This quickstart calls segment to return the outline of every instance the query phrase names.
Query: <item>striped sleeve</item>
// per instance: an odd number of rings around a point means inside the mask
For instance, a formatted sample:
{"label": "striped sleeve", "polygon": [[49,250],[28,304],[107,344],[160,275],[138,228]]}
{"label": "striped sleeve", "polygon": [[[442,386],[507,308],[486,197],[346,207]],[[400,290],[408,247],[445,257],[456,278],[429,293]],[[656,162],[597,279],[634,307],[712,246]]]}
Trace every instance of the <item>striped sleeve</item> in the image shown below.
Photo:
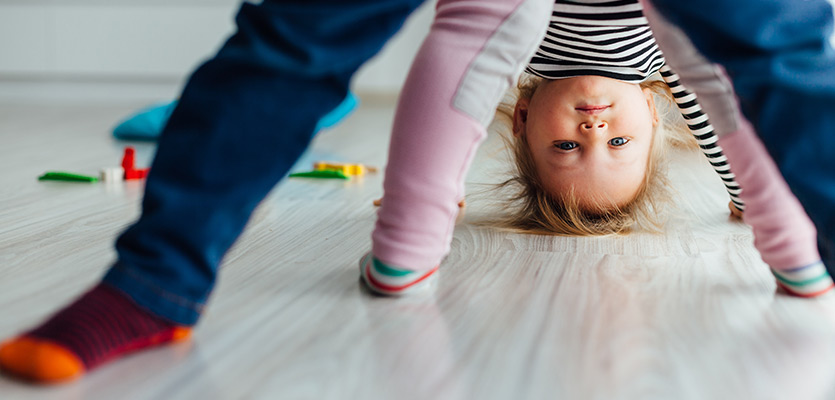
{"label": "striped sleeve", "polygon": [[735,207],[740,211],[744,211],[745,205],[739,196],[742,190],[731,171],[728,161],[717,142],[717,138],[707,116],[702,110],[697,100],[696,95],[688,90],[680,83],[679,77],[665,64],[660,70],[660,74],[671,90],[675,101],[689,129],[696,139],[701,150],[722,181]]}

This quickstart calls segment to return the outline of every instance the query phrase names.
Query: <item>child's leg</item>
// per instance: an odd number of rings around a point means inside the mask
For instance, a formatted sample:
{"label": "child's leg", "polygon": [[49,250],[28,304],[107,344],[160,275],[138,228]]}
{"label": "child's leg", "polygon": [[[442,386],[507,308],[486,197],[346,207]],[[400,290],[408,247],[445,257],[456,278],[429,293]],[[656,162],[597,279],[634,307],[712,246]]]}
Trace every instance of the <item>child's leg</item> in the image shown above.
{"label": "child's leg", "polygon": [[652,0],[659,10],[688,34],[698,49],[712,61],[722,64],[730,75],[746,116],[751,120],[763,142],[792,191],[804,207],[818,231],[818,247],[830,274],[835,273],[835,155],[835,133],[835,53],[830,42],[833,24],[832,4],[825,0],[794,1],[790,0],[746,0],[731,2],[719,0],[681,1],[673,0]]}
{"label": "child's leg", "polygon": [[142,215],[117,241],[118,261],[96,288],[38,328],[0,348],[0,368],[33,380],[68,379],[122,354],[184,335],[175,327],[195,324],[212,288],[220,260],[241,231],[255,206],[285,174],[307,145],[316,122],[345,98],[351,76],[361,64],[375,54],[421,1],[417,0],[266,0],[260,5],[244,3],[237,18],[238,30],[214,58],[194,72],[162,136],[146,187]]}
{"label": "child's leg", "polygon": [[379,274],[373,263],[365,263],[363,273],[368,283],[368,271],[381,282],[390,281],[405,289],[408,279],[397,276],[412,270],[414,279],[419,279],[436,267],[448,251],[459,202],[464,196],[464,178],[478,145],[486,136],[485,127],[490,121],[505,90],[515,81],[541,41],[553,6],[553,0],[494,0],[472,1],[441,0],[430,32],[415,60],[398,104],[384,185],[384,197],[373,236],[373,256],[384,265],[381,269],[395,275]]}
{"label": "child's leg", "polygon": [[814,226],[797,200],[792,194],[755,132],[747,121],[740,119],[740,129],[719,138],[719,142],[731,162],[737,181],[744,187],[740,197],[747,203],[743,220],[753,228],[756,246],[765,262],[769,265],[779,285],[793,294],[805,297],[812,297],[828,292],[834,285],[821,260],[816,245],[816,232]]}

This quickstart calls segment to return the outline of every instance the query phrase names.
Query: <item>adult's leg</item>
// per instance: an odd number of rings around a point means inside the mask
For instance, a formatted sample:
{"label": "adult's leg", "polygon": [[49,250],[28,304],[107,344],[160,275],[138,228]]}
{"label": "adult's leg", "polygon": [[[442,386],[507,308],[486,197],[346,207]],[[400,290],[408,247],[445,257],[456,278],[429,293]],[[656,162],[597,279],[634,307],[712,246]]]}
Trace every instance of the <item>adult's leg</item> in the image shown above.
{"label": "adult's leg", "polygon": [[744,114],[753,124],[780,171],[814,223],[818,232],[818,247],[830,274],[835,274],[835,111],[835,54],[831,42],[833,23],[832,5],[826,0],[743,0],[732,2],[717,0],[680,1],[674,0],[652,0],[658,10],[687,33],[697,48],[709,59],[723,65],[731,77]]}
{"label": "adult's leg", "polygon": [[477,147],[486,136],[485,126],[489,123],[504,92],[518,77],[544,36],[553,5],[553,0],[490,0],[474,1],[440,0],[433,25],[414,62],[398,104],[384,184],[384,198],[373,235],[373,256],[363,262],[363,275],[371,288],[391,294],[407,289],[410,282],[407,272],[416,272],[414,279],[422,278],[434,269],[448,252],[459,203],[464,194],[464,179]]}
{"label": "adult's leg", "polygon": [[[647,7],[646,13],[657,41],[663,50],[668,63],[694,93],[681,97],[677,96],[677,102],[694,101],[696,93],[700,96],[698,100],[711,118],[712,125],[704,126],[705,130],[713,130],[718,136],[718,141],[731,164],[735,178],[743,189],[739,196],[745,203],[744,221],[752,227],[754,234],[754,243],[766,263],[770,266],[778,284],[791,294],[806,297],[813,297],[826,294],[833,288],[833,282],[822,261],[816,243],[817,233],[813,224],[791,191],[752,127],[740,112],[738,102],[732,84],[721,67],[703,57],[695,48],[684,32],[668,23],[651,7]],[[674,74],[670,78],[678,83],[678,76]],[[700,144],[710,146],[707,140],[703,143],[700,137]],[[687,124],[698,123],[697,118]]]}
{"label": "adult's leg", "polygon": [[[98,286],[37,329],[0,349],[0,368],[33,379],[49,380],[73,377],[119,354],[174,338],[174,334],[159,335],[177,325],[194,325],[214,284],[219,262],[242,230],[255,206],[285,174],[308,144],[316,122],[346,97],[350,78],[358,68],[381,48],[422,0],[267,0],[258,5],[244,3],[237,17],[238,30],[213,59],[199,68],[192,76],[162,136],[147,184],[141,218],[117,240],[118,261]],[[60,372],[48,366],[61,363]]]}

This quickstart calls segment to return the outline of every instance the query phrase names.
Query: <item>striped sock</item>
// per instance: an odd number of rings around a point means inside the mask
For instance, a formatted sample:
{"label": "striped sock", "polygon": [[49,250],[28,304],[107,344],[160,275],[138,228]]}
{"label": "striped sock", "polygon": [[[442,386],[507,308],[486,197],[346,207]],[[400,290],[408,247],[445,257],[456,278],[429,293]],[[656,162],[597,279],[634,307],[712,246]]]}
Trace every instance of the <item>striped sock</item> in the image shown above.
{"label": "striped sock", "polygon": [[434,275],[438,268],[437,266],[429,271],[412,271],[395,268],[387,265],[375,258],[369,253],[362,258],[360,264],[360,270],[362,278],[369,289],[379,294],[390,295],[401,295],[413,292],[429,285],[430,277]]}
{"label": "striped sock", "polygon": [[0,370],[23,379],[41,382],[56,382],[74,379],[97,366],[126,354],[163,343],[186,339],[190,333],[190,328],[176,326],[141,309],[122,293],[104,284],[99,284],[69,306],[56,314],[38,328],[0,345]]}
{"label": "striped sock", "polygon": [[816,297],[828,292],[835,286],[823,263],[820,261],[806,266],[784,270],[770,269],[777,280],[777,284],[790,294],[801,297]]}

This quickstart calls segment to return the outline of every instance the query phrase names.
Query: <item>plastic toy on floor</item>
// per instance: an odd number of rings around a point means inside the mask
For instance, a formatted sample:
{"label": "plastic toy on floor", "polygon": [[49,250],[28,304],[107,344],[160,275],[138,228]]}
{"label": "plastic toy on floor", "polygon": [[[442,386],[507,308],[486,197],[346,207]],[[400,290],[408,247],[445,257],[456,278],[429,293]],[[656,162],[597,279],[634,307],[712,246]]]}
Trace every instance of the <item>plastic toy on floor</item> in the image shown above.
{"label": "plastic toy on floor", "polygon": [[314,163],[314,171],[339,171],[348,176],[362,176],[368,173],[375,173],[379,170],[375,167],[369,166],[362,164],[356,164],[333,162],[320,161]]}
{"label": "plastic toy on floor", "polygon": [[98,177],[89,176],[73,173],[61,171],[50,171],[45,173],[38,177],[38,181],[54,181],[77,182],[86,182],[93,183],[98,181]]}
{"label": "plastic toy on floor", "polygon": [[294,178],[298,177],[307,178],[340,179],[347,180],[353,177],[360,177],[368,173],[375,173],[379,170],[375,167],[362,164],[355,164],[336,162],[319,161],[314,163],[314,170],[292,173],[288,176]]}
{"label": "plastic toy on floor", "polygon": [[313,171],[307,171],[288,174],[290,178],[311,178],[332,179],[336,179],[347,180],[351,178],[341,171],[335,170],[315,170]]}
{"label": "plastic toy on floor", "polygon": [[125,150],[122,161],[122,168],[124,172],[124,180],[142,179],[146,177],[149,171],[149,168],[139,169],[135,167],[135,149],[131,147],[126,147]]}
{"label": "plastic toy on floor", "polygon": [[[159,137],[178,102],[176,101],[155,104],[141,110],[119,123],[113,130],[114,138],[128,140],[139,140],[154,141]],[[353,111],[359,103],[358,99],[353,93],[349,93],[340,105],[320,119],[316,125],[315,132],[335,125]]]}
{"label": "plastic toy on floor", "polygon": [[122,182],[126,180],[138,180],[146,178],[150,168],[136,168],[135,163],[135,149],[130,146],[125,147],[120,167],[106,167],[102,169],[98,177],[63,171],[49,171],[38,177],[39,181],[89,182],[87,183],[104,182],[109,183]]}

